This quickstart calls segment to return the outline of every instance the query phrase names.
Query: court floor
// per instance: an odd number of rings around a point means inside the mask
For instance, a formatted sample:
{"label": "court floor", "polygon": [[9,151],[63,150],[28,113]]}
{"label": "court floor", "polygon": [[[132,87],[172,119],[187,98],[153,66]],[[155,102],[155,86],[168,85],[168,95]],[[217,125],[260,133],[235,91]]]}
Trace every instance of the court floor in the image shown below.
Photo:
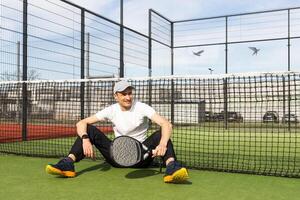
{"label": "court floor", "polygon": [[190,176],[190,181],[185,184],[165,184],[162,180],[163,174],[160,174],[158,168],[140,169],[121,169],[113,168],[106,164],[100,161],[83,160],[82,162],[76,164],[76,170],[79,175],[75,178],[62,178],[46,174],[44,169],[46,164],[56,162],[58,159],[48,158],[37,158],[0,154],[0,199],[12,200],[19,199],[29,200],[42,199],[80,199],[82,200],[87,199],[91,200],[96,199],[128,199],[132,200],[139,199],[147,200],[166,199],[182,199],[186,200],[195,199],[218,200],[216,199],[228,200],[258,199],[271,200],[293,200],[299,199],[300,193],[300,179],[230,173],[206,171],[200,170],[189,170]]}

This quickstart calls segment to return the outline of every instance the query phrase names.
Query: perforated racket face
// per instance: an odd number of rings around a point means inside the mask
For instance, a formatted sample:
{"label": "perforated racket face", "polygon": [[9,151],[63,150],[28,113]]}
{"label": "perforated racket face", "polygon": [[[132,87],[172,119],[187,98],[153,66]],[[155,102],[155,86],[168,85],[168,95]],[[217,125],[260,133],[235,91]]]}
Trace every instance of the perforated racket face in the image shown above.
{"label": "perforated racket face", "polygon": [[110,151],[112,159],[118,164],[125,167],[129,167],[134,165],[138,163],[142,159],[141,152],[141,144],[133,138],[121,136],[115,139],[112,144],[111,147]]}

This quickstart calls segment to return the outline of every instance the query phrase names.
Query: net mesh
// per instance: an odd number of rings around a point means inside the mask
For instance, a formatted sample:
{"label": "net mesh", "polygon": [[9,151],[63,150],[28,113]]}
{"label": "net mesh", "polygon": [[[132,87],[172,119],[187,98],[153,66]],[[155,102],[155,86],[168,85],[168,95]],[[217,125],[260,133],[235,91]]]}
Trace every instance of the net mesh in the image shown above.
{"label": "net mesh", "polygon": [[[254,74],[193,77],[161,77],[150,79],[128,79],[135,88],[134,94],[136,99],[149,104],[160,114],[172,122],[173,126],[172,140],[174,144],[178,160],[187,166],[193,168],[283,176],[300,177],[300,125],[299,121],[300,111],[300,73],[282,73]],[[76,136],[75,124],[80,118],[89,116],[109,105],[115,103],[112,94],[114,83],[119,79],[107,79],[103,80],[95,80],[8,82],[0,84],[0,152],[36,156],[53,157],[66,156]],[[112,124],[108,122],[95,125],[113,139]],[[149,134],[160,128],[152,123]],[[27,109],[27,115],[23,113],[25,105]],[[98,159],[102,157],[98,153]]]}

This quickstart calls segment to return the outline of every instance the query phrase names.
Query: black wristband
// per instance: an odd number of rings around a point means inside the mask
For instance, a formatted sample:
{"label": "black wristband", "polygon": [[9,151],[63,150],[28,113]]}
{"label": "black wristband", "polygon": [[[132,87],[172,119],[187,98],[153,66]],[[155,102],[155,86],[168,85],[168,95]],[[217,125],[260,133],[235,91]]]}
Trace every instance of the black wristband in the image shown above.
{"label": "black wristband", "polygon": [[85,134],[81,136],[81,139],[89,139],[89,136],[86,134]]}

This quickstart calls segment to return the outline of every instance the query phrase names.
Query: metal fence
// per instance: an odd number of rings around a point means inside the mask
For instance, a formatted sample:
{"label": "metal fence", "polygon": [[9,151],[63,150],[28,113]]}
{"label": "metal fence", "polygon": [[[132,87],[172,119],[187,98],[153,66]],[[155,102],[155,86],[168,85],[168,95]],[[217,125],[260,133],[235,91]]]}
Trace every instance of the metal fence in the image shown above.
{"label": "metal fence", "polygon": [[300,8],[289,8],[283,9],[256,12],[222,16],[193,19],[174,21],[172,22],[173,36],[173,44],[171,45],[175,53],[174,62],[175,74],[189,73],[194,74],[213,73],[217,74],[232,73],[237,73],[254,71],[259,72],[286,71],[295,71],[300,70],[300,63],[296,54],[299,50],[300,46]]}
{"label": "metal fence", "polygon": [[1,28],[1,47],[0,60],[1,64],[0,77],[0,81],[7,81],[11,80],[68,79],[117,77],[130,76],[148,76],[148,36],[147,36],[93,12],[67,1],[41,0],[43,1],[26,0],[22,1],[18,0],[3,0],[0,5],[1,11],[0,18]]}
{"label": "metal fence", "polygon": [[[134,93],[135,98],[143,102],[151,102],[152,108],[173,123],[172,141],[175,147],[178,160],[188,167],[204,169],[296,177],[300,177],[300,125],[299,121],[300,111],[300,73],[279,73],[232,75],[226,75],[210,77],[205,76],[165,77],[158,77],[145,79],[133,78],[128,79],[135,88]],[[0,83],[0,152],[34,156],[60,157],[67,154],[76,136],[76,128],[75,123],[79,120],[106,107],[114,102],[112,92],[114,83],[120,78],[109,79],[79,80],[10,82]],[[27,103],[26,124],[22,122],[23,111],[18,108],[23,108],[21,90],[26,83],[28,99]],[[112,133],[112,123],[101,123],[95,125],[105,133]],[[149,130],[149,135],[159,128],[153,124]],[[82,84],[85,88],[84,105],[82,101]],[[82,104],[86,113],[82,116]],[[109,138],[113,138],[113,134],[108,134]]]}
{"label": "metal fence", "polygon": [[[1,105],[1,121],[12,120],[18,125],[9,130],[22,135],[20,140],[26,142],[31,123],[38,119],[52,120],[50,124],[61,120],[68,124],[94,113],[97,102],[91,101],[91,89],[86,80],[78,82],[73,86],[63,86],[67,89],[52,93],[58,86],[47,83],[39,84],[40,96],[34,96],[40,101],[32,101],[33,96],[26,80],[51,79],[87,79],[121,77],[169,75],[187,74],[228,73],[247,67],[253,71],[274,71],[274,61],[279,63],[282,71],[296,71],[300,68],[296,53],[300,43],[300,8],[295,8],[181,21],[172,21],[153,10],[149,10],[149,33],[145,35],[79,6],[67,1],[41,0],[2,0],[0,4],[0,81],[26,81],[10,85],[5,82],[6,88],[0,93]],[[203,168],[224,169],[213,166],[215,161],[208,156],[209,145],[204,144],[212,129],[215,134],[210,142],[221,142],[219,132],[230,131],[232,117],[238,124],[232,138],[242,129],[245,133],[245,139],[253,131],[258,131],[255,139],[263,139],[265,131],[272,134],[282,132],[285,144],[298,129],[298,123],[293,124],[290,118],[299,116],[299,73],[276,75],[270,73],[256,77],[234,76],[230,78],[226,76],[220,79],[208,78],[192,80],[182,78],[182,83],[176,82],[176,77],[156,85],[151,79],[144,79],[140,87],[145,87],[141,95],[149,97],[144,100],[169,118],[172,123],[178,125],[190,134],[205,133],[199,144],[203,148],[204,162],[197,160],[196,154],[183,145],[184,152],[196,159],[185,158],[189,165]],[[112,104],[111,94],[112,82],[107,81],[106,90],[100,95]],[[265,113],[273,116],[271,125],[264,126],[262,117]],[[226,170],[236,171],[241,169],[227,167],[229,162],[222,160],[220,154],[211,153],[219,158],[222,165],[226,165]],[[292,161],[298,164],[299,147],[295,145]],[[261,172],[265,174],[288,175],[283,168],[280,172]],[[185,92],[191,91],[199,96],[181,96]],[[43,155],[43,150],[34,150],[35,155]],[[293,144],[298,145],[298,137],[295,133]],[[157,97],[169,100],[157,103]],[[203,121],[207,121],[209,131],[203,126]],[[180,130],[174,140],[181,140]],[[294,176],[300,176],[298,172],[288,172]],[[253,148],[246,145],[250,155]],[[278,149],[291,148],[278,145]],[[268,63],[270,68],[258,63]],[[74,99],[74,103],[69,105],[69,99]],[[282,143],[282,140],[275,140],[271,137],[272,141]],[[269,144],[258,141],[261,146]],[[218,144],[217,149],[226,148]],[[184,125],[195,126],[189,129]],[[283,161],[275,161],[278,163],[284,165]],[[53,113],[57,110],[64,114]],[[71,109],[62,109],[70,105]],[[252,170],[258,173],[256,166]],[[71,122],[65,120],[72,117]],[[59,126],[53,127],[60,131]],[[68,113],[72,110],[77,113]],[[261,154],[255,156],[259,159]],[[239,164],[243,165],[243,159]],[[13,93],[14,97],[8,96]],[[264,158],[268,159],[267,153]],[[216,59],[217,54],[220,59]],[[51,130],[51,126],[46,130]]]}
{"label": "metal fence", "polygon": [[296,71],[300,68],[297,53],[300,47],[300,8],[292,8],[241,14],[177,21],[173,21],[153,10],[149,9],[148,35],[143,34],[68,1],[40,0],[2,0],[0,4],[1,11],[0,16],[0,80],[4,81],[11,80],[67,79],[111,77],[124,77],[201,74],[217,74],[256,71],[262,72],[281,71]]}

